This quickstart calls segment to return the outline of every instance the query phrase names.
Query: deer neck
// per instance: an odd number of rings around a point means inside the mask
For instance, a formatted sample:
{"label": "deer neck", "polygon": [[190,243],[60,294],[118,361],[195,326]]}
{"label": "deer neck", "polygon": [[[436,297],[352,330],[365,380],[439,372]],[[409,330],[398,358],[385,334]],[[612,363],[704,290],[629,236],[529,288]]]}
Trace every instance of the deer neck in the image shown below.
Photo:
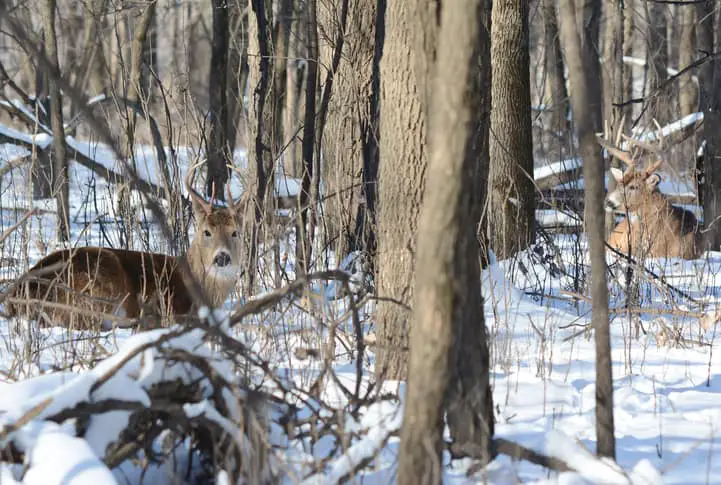
{"label": "deer neck", "polygon": [[201,286],[210,303],[214,307],[218,307],[222,305],[229,296],[237,281],[238,275],[228,271],[224,272],[217,271],[212,269],[211,261],[205,261],[203,257],[203,253],[198,245],[192,244],[188,251],[187,258],[192,274]]}
{"label": "deer neck", "polygon": [[664,217],[665,213],[669,211],[669,204],[664,195],[657,191],[651,193],[641,206],[635,211],[639,218],[647,222],[651,222],[661,217]]}

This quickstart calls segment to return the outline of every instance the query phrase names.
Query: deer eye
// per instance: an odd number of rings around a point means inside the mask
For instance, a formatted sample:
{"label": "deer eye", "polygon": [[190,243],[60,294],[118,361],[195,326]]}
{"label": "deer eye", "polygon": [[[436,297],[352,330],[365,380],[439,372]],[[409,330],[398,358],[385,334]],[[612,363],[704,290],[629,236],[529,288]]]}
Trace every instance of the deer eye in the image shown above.
{"label": "deer eye", "polygon": [[211,233],[208,229],[204,230],[204,236],[207,237],[211,237]]}
{"label": "deer eye", "polygon": [[233,238],[237,238],[239,234],[238,235],[238,231],[233,231],[231,235]]}

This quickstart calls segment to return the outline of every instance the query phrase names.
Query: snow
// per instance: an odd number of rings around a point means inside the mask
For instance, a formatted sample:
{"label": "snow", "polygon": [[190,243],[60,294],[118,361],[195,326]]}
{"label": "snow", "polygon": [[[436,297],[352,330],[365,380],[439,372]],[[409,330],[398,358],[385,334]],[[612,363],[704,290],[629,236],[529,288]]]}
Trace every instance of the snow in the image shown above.
{"label": "snow", "polygon": [[[721,366],[714,322],[697,316],[714,314],[721,300],[721,253],[708,253],[701,261],[653,260],[646,263],[666,283],[692,296],[693,301],[667,289],[658,279],[642,279],[639,290],[642,312],[631,317],[623,311],[628,292],[622,277],[610,278],[612,355],[618,467],[595,457],[595,346],[583,332],[590,324],[591,303],[584,300],[583,273],[589,271],[585,237],[556,235],[558,254],[539,245],[510,260],[495,261],[483,273],[484,314],[490,337],[497,435],[564,461],[577,471],[557,474],[532,464],[500,456],[484,471],[466,478],[471,461],[444,459],[445,483],[509,483],[578,484],[582,483],[691,484],[721,483]],[[48,418],[80,404],[114,399],[136,406],[149,406],[151,389],[164,381],[198,382],[200,399],[183,407],[188,419],[202,417],[230,430],[243,411],[232,394],[222,396],[230,408],[230,417],[221,415],[213,404],[208,379],[195,368],[166,358],[160,348],[181,350],[208,361],[216,374],[228,379],[242,378],[228,357],[215,352],[200,330],[169,328],[136,333],[124,330],[92,334],[55,328],[39,329],[22,322],[0,320],[0,427],[16,423],[37,405],[47,403],[29,423],[6,438],[25,454],[25,464],[0,463],[0,484],[79,484],[148,483],[154,485],[172,484],[173,468],[186,469],[189,458],[180,451],[172,464],[147,464],[127,460],[111,472],[102,462],[107,449],[130,424],[131,411],[117,410],[92,416],[81,435],[73,418],[57,424]],[[326,324],[349,313],[349,301],[338,282],[313,283],[314,315],[284,301],[281,309],[245,320],[231,330],[226,319],[234,299],[223,309],[203,309],[202,316],[215,318],[223,331],[251,350],[274,373],[271,381],[258,378],[267,391],[297,407],[300,417],[329,416],[346,409],[357,382],[353,351],[355,343],[349,317],[337,326],[338,344],[330,370],[337,379],[325,381],[316,396],[307,391],[324,370],[322,360],[297,357],[297,349],[325,349]],[[399,398],[362,404],[355,415],[343,413],[339,426],[315,442],[306,436],[288,440],[277,423],[271,425],[275,460],[290,476],[284,483],[337,483],[366,461],[357,482],[392,484],[396,476],[404,383],[387,382],[373,392],[399,394]],[[113,211],[115,188],[75,163],[71,167],[72,244],[118,244]],[[51,247],[54,236],[53,213],[39,213],[3,243],[0,254],[17,262],[0,265],[0,278],[13,278],[46,252],[38,244],[23,245],[23,240],[44,241]],[[0,181],[0,220],[5,229],[18,220],[29,203],[24,169],[17,169]],[[357,295],[366,282],[363,255],[355,252],[336,264],[330,257],[329,268],[341,267],[351,275],[351,291]],[[149,181],[159,181],[153,147],[138,147],[138,172]],[[70,138],[71,144],[109,167],[120,169],[109,149]],[[544,224],[577,224],[575,216],[541,209],[536,216]],[[360,395],[373,384],[374,347],[366,348]],[[374,302],[365,300],[359,310],[363,333],[372,334]],[[148,241],[137,246],[162,251],[167,247],[150,220]],[[667,193],[692,193],[690,183],[664,180],[661,190]],[[297,194],[299,181],[280,178],[275,185],[279,194]],[[191,149],[177,149],[181,174],[196,157]],[[287,272],[293,275],[292,238],[280,250],[288,256]],[[0,159],[9,159],[21,149],[1,144]],[[560,165],[535,169],[535,177],[554,172]],[[348,443],[335,443],[332,434],[345,430]],[[663,339],[669,329],[680,332],[683,340]],[[637,322],[644,327],[638,339],[632,334]],[[619,274],[619,263],[608,257],[614,274]],[[244,152],[237,151],[237,164],[244,164]],[[218,483],[229,480],[227,473],[219,472]],[[92,221],[104,216],[105,228]]]}

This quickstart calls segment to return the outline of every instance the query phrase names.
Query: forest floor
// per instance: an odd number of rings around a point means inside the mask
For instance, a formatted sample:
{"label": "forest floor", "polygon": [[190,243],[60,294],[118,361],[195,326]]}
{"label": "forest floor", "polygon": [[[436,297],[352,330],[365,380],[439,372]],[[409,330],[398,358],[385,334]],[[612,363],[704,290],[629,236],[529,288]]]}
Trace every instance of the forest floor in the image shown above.
{"label": "forest floor", "polygon": [[[467,477],[472,460],[445,461],[447,483],[624,483],[623,472],[635,483],[721,484],[721,362],[715,338],[716,326],[706,315],[715,313],[721,291],[721,253],[709,253],[697,261],[657,260],[647,262],[648,271],[627,285],[621,263],[608,256],[613,274],[609,276],[617,460],[624,472],[589,457],[595,449],[595,349],[590,325],[591,307],[585,286],[590,271],[584,237],[561,235],[544,239],[512,260],[496,262],[482,274],[486,324],[490,333],[493,390],[497,435],[566,461],[580,473],[558,474],[530,464],[499,456],[486,470]],[[88,333],[56,328],[40,329],[21,320],[0,321],[0,426],[3,418],[89,373],[89,367],[134,344],[139,337],[128,330]],[[334,378],[325,384],[318,399],[341,410],[348,404],[345,389],[354,389],[358,375],[353,352],[353,328],[344,316],[349,301],[325,299],[322,285],[316,285],[319,303],[311,314],[302,306],[287,304],[284,309],[258,315],[234,335],[268,361],[273,372],[301,389],[310,386],[323,367],[322,361],[301,357],[298,349],[321,344],[328,334],[323,322],[338,321],[338,345],[331,365]],[[392,484],[395,476],[404,382],[386,382],[382,389],[401,398],[363,405],[356,417],[346,416],[347,444],[339,451],[330,439],[284,441],[276,428],[278,461],[290,472],[285,483],[336,483],[365,458],[369,463],[350,482]],[[71,164],[71,212],[73,245],[119,246],[120,239],[111,186],[82,167]],[[19,483],[113,483],[137,483],[141,466],[129,460],[108,476],[80,472],[72,468],[99,451],[99,437],[85,438],[46,459],[54,465],[42,467],[40,450],[35,457],[37,472],[20,479],[21,467],[0,462],[0,485]],[[3,242],[0,255],[2,278],[12,280],[55,246],[55,208],[52,199],[34,202],[39,212]],[[28,182],[24,168],[9,173],[0,183],[0,219],[3,230],[17,222],[30,207]],[[164,252],[168,248],[153,221],[137,216],[135,247]],[[373,346],[362,361],[362,389],[373,381]],[[374,332],[372,300],[361,307],[360,317],[364,333]],[[156,182],[151,149],[138,151],[147,164],[139,174]],[[146,474],[144,483],[172,483],[167,473],[161,469]],[[289,274],[293,274],[293,256],[289,239],[281,245]],[[5,144],[0,147],[0,159],[8,160],[22,150]],[[33,447],[42,448],[43,433],[40,426],[31,435]],[[181,175],[187,168],[188,153],[178,152]],[[637,294],[628,311],[626,305],[629,294]],[[235,294],[226,308],[238,303]],[[336,266],[329,254],[327,267]]]}

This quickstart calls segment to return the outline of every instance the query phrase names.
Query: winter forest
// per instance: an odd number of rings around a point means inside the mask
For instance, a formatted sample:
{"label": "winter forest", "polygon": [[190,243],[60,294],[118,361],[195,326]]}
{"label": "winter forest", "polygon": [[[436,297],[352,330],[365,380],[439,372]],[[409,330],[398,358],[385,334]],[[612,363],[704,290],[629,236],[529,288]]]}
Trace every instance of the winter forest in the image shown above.
{"label": "winter forest", "polygon": [[0,485],[359,484],[721,484],[721,359],[715,338],[721,311],[721,0],[0,0]]}

